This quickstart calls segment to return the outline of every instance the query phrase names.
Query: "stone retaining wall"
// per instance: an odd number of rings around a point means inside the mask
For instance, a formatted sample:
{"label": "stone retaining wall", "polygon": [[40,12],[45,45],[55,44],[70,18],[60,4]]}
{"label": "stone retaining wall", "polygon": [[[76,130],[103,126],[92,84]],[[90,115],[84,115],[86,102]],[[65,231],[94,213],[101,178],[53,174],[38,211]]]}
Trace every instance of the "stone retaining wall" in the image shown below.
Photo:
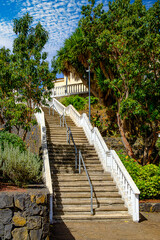
{"label": "stone retaining wall", "polygon": [[48,201],[48,197],[49,197],[48,193],[41,193],[37,192],[27,193],[13,193],[1,192],[0,195],[0,240],[6,239],[21,240],[45,240],[49,239],[48,234],[49,236],[49,222]]}
{"label": "stone retaining wall", "polygon": [[143,202],[145,203],[141,202],[140,205],[140,212],[160,212],[160,203],[155,203]]}

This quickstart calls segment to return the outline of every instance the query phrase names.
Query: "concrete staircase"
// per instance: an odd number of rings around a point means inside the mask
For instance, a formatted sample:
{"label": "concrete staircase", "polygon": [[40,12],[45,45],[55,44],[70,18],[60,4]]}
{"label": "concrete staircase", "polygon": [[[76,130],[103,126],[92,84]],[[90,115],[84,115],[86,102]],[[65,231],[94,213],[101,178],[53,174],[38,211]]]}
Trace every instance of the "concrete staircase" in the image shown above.
{"label": "concrete staircase", "polygon": [[73,144],[69,145],[66,140],[66,127],[60,127],[60,120],[59,116],[55,111],[54,116],[49,114],[49,108],[42,108],[45,113],[45,117],[47,132],[47,140],[51,172],[54,192],[54,221],[68,221],[94,220],[103,221],[116,219],[121,220],[131,219],[131,217],[128,213],[123,201],[110,174],[104,171],[98,158],[98,156],[93,146],[90,145],[84,133],[82,128],[76,126],[70,117],[66,116],[67,124],[71,129],[77,148],[81,150],[84,161],[93,186],[93,203],[94,215],[91,215],[90,196],[90,188],[85,171],[83,169],[80,175],[75,169],[75,153]]}

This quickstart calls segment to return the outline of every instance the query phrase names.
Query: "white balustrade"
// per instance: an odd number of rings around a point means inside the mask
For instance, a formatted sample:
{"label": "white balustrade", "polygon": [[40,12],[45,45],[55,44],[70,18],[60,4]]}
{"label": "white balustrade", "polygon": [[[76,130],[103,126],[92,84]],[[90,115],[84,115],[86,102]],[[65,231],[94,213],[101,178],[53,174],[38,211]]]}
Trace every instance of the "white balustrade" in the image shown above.
{"label": "white balustrade", "polygon": [[140,192],[133,180],[126,169],[118,156],[114,150],[112,150],[110,151],[111,167],[111,173],[114,179],[115,180],[121,194],[129,210],[129,212],[133,217],[133,221],[139,221],[139,196]]}
{"label": "white balustrade", "polygon": [[93,140],[92,133],[93,128],[86,114],[84,112],[81,117],[81,126],[82,126],[85,133],[87,137],[90,144],[93,144]]}
{"label": "white balustrade", "polygon": [[79,84],[73,84],[69,85],[65,86],[67,85],[59,86],[55,87],[52,91],[52,97],[56,97],[68,95],[77,94],[83,93],[87,93],[88,91],[87,87],[82,83],[77,83]]}
{"label": "white balustrade", "polygon": [[98,129],[94,127],[94,129],[92,126],[86,114],[85,113],[81,115],[78,113],[72,105],[70,105],[67,107],[63,106],[60,102],[55,99],[53,99],[53,103],[54,103],[59,112],[64,113],[70,116],[77,126],[79,126],[83,127],[83,129],[90,144],[93,144],[95,148],[105,171],[109,171],[113,177],[122,196],[124,200],[130,214],[132,215],[133,221],[138,222],[139,220],[139,196],[140,192],[129,174],[118,156],[114,150],[109,150],[105,142]]}
{"label": "white balustrade", "polygon": [[51,176],[49,160],[47,145],[46,130],[45,122],[44,113],[42,109],[40,109],[41,111],[40,113],[36,113],[35,116],[40,127],[41,133],[41,142],[42,148],[43,166],[43,175],[44,181],[49,192],[50,196],[50,215],[49,213],[50,219],[50,223],[54,222],[53,221],[53,192]]}

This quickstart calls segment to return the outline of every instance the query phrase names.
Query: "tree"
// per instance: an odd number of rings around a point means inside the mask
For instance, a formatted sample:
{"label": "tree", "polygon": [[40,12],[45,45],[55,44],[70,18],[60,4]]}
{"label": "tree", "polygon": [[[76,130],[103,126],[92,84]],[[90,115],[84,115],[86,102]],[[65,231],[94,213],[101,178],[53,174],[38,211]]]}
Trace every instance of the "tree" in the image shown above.
{"label": "tree", "polygon": [[5,117],[6,128],[10,130],[12,126],[16,126],[18,131],[20,127],[24,129],[24,140],[28,130],[30,130],[31,125],[34,125],[36,121],[33,118],[33,113],[39,111],[39,107],[42,103],[46,104],[46,99],[49,99],[53,85],[53,80],[56,76],[56,71],[49,71],[49,64],[46,60],[47,56],[47,53],[43,51],[44,47],[48,40],[48,35],[47,31],[46,31],[39,22],[34,28],[32,25],[33,19],[28,13],[19,19],[14,19],[14,23],[13,30],[17,37],[14,41],[13,46],[13,54],[10,55],[9,50],[1,49],[0,52],[0,66],[1,70],[0,76],[1,80],[0,85],[0,93],[1,97],[0,104],[1,108],[0,113],[0,118],[3,123]]}
{"label": "tree", "polygon": [[[85,70],[87,66],[87,62],[90,58],[91,64],[91,88],[92,92],[95,96],[99,96],[105,105],[113,104],[117,118],[117,122],[124,145],[129,155],[135,158],[133,146],[137,138],[141,138],[143,143],[143,156],[142,163],[145,164],[151,161],[151,156],[153,152],[158,135],[160,115],[160,106],[159,102],[160,92],[160,63],[159,59],[160,47],[160,22],[159,20],[160,4],[159,0],[147,11],[143,5],[141,0],[136,0],[131,5],[129,0],[116,0],[109,3],[109,8],[108,12],[104,12],[102,3],[94,8],[94,1],[87,5],[82,7],[82,18],[79,23],[78,29],[73,34],[65,43],[63,48],[58,53],[58,58],[57,63],[63,72],[73,70],[80,77],[86,85]],[[80,38],[78,34],[81,33]]]}

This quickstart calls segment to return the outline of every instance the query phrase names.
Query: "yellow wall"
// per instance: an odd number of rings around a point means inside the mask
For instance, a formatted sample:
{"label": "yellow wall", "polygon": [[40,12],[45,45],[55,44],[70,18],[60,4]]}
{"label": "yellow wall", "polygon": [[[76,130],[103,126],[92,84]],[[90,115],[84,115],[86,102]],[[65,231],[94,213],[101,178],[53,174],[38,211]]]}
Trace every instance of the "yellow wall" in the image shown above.
{"label": "yellow wall", "polygon": [[[68,85],[82,83],[81,79],[78,79],[74,77],[74,74],[70,73],[70,76],[68,78],[68,82],[67,83]],[[54,87],[65,86],[66,84],[66,76],[63,77],[65,78],[62,78],[55,80],[54,85]]]}

